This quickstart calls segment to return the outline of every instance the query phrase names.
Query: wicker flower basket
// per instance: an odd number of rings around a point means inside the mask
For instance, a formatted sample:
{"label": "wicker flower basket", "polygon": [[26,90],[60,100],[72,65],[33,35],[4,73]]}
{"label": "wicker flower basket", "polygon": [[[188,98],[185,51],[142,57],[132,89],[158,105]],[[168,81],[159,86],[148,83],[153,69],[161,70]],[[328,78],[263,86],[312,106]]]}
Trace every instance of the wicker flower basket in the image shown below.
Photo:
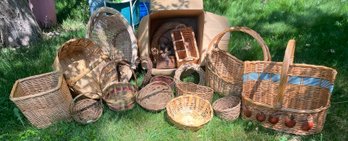
{"label": "wicker flower basket", "polygon": [[43,128],[47,127],[53,123],[60,120],[66,119],[70,119],[69,108],[70,103],[72,99],[70,92],[64,79],[62,74],[57,72],[48,73],[34,76],[26,78],[17,80],[14,85],[11,92],[10,96],[10,100],[14,102],[28,120],[35,126],[39,128]]}
{"label": "wicker flower basket", "polygon": [[241,104],[241,102],[240,97],[232,96],[228,96],[221,98],[217,100],[213,103],[213,108],[217,116],[221,118],[222,119],[229,121],[232,121],[238,118],[240,114]]}
{"label": "wicker flower basket", "polygon": [[104,53],[108,54],[111,60],[126,60],[130,63],[132,68],[135,69],[137,65],[137,50],[138,52],[137,40],[135,36],[132,28],[124,17],[117,10],[110,8],[106,7],[102,7],[97,10],[90,18],[87,26],[87,30],[86,37],[89,38],[99,44],[102,48]]}
{"label": "wicker flower basket", "polygon": [[258,120],[265,127],[284,132],[301,135],[306,135],[318,133],[322,130],[324,125],[327,111],[330,105],[330,99],[337,72],[334,69],[322,66],[302,64],[293,64],[295,45],[295,40],[290,40],[288,44],[283,62],[257,61],[246,61],[244,65],[243,86],[243,92],[242,96],[243,102],[243,117],[246,119]]}
{"label": "wicker flower basket", "polygon": [[137,103],[144,108],[151,111],[159,111],[165,109],[166,105],[174,96],[173,92],[168,84],[165,83],[160,81],[156,81],[150,83],[140,90],[136,98]]}
{"label": "wicker flower basket", "polygon": [[167,113],[169,119],[173,124],[179,128],[183,129],[187,129],[195,131],[199,130],[201,128],[210,121],[213,117],[213,110],[210,103],[206,100],[198,96],[192,95],[182,95],[184,96],[180,96],[173,99],[168,103],[166,107]]}
{"label": "wicker flower basket", "polygon": [[181,65],[175,72],[174,79],[175,83],[177,83],[181,82],[181,76],[186,73],[187,74],[191,74],[193,72],[197,72],[199,75],[199,83],[197,84],[202,85],[206,84],[205,83],[205,74],[203,70],[200,66],[201,65],[193,64],[183,64],[185,65]]}
{"label": "wicker flower basket", "polygon": [[105,65],[108,58],[104,53],[103,55],[101,48],[92,41],[88,39],[81,39],[73,39],[66,42],[62,46],[58,51],[57,55],[55,59],[54,66],[55,70],[62,71],[66,80],[68,85],[72,88],[75,93],[82,93],[87,94],[86,96],[93,99],[100,98],[96,93],[101,93],[98,82],[97,83],[96,79],[100,74],[101,68]]}
{"label": "wicker flower basket", "polygon": [[271,58],[268,47],[258,33],[246,27],[232,27],[227,29],[221,33],[216,36],[210,43],[209,48],[214,48],[207,54],[206,63],[206,85],[214,89],[214,91],[224,96],[232,94],[233,95],[240,96],[242,91],[242,87],[243,81],[242,77],[243,71],[243,61],[240,60],[227,52],[222,50],[217,47],[221,39],[226,33],[238,31],[246,33],[250,35],[257,40],[263,51],[264,57],[264,61],[270,61]]}
{"label": "wicker flower basket", "polygon": [[103,112],[103,108],[102,99],[97,100],[88,98],[83,96],[87,94],[81,94],[77,96],[76,96],[71,103],[70,107],[70,111],[71,115],[75,121],[80,123],[83,124],[87,124],[95,122],[100,118]]}
{"label": "wicker flower basket", "polygon": [[169,85],[173,91],[175,88],[175,83],[172,77],[168,76],[158,75],[160,76],[155,76],[150,79],[150,83],[153,82],[154,82],[158,81],[163,82]]}
{"label": "wicker flower basket", "polygon": [[212,101],[214,92],[212,88],[200,85],[195,84],[190,82],[189,83],[183,82],[178,82],[180,83],[176,83],[176,88],[177,96],[186,95],[196,95],[204,99],[209,101],[211,103]]}

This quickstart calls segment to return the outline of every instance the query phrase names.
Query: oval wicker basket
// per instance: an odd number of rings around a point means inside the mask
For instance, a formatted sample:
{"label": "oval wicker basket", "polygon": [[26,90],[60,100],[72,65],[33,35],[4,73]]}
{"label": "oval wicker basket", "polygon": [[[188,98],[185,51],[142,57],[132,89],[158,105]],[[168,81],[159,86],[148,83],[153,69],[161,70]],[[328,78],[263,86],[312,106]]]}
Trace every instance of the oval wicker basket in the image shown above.
{"label": "oval wicker basket", "polygon": [[187,129],[191,130],[196,131],[201,128],[210,121],[213,117],[213,110],[210,103],[206,100],[198,96],[192,95],[182,95],[184,96],[180,96],[173,99],[168,103],[166,107],[167,113],[169,119],[173,124],[179,128],[183,129]]}
{"label": "oval wicker basket", "polygon": [[137,40],[135,36],[132,28],[124,17],[116,9],[106,7],[102,7],[95,12],[91,16],[88,23],[86,37],[91,39],[97,43],[100,44],[104,52],[113,60],[117,60],[124,59],[131,63],[131,67],[134,69],[136,68],[137,52],[138,51]]}
{"label": "oval wicker basket", "polygon": [[82,38],[80,39],[72,39],[63,44],[58,51],[57,55],[55,59],[54,66],[55,70],[63,72],[65,78],[68,85],[73,89],[75,93],[80,93],[78,94],[84,93],[88,97],[94,99],[100,98],[96,93],[101,93],[98,82],[97,83],[96,77],[100,75],[101,66],[105,65],[107,60],[107,55],[103,54],[101,48],[91,40]]}
{"label": "oval wicker basket", "polygon": [[173,92],[168,84],[165,83],[160,81],[156,81],[150,83],[140,90],[136,98],[137,103],[144,108],[151,111],[159,111],[165,109],[166,105],[174,96]]}
{"label": "oval wicker basket", "polygon": [[131,68],[130,67],[129,63],[123,60],[119,60],[117,61],[110,61],[105,65],[102,68],[100,72],[101,72],[99,78],[98,76],[99,80],[100,88],[103,89],[109,84],[113,82],[125,82],[123,83],[129,82],[130,78],[131,79],[133,72]]}
{"label": "oval wicker basket", "polygon": [[241,106],[241,102],[240,97],[234,96],[228,96],[221,98],[217,100],[213,103],[213,108],[217,116],[221,118],[222,119],[229,121],[232,121],[238,118],[240,114]]}
{"label": "oval wicker basket", "polygon": [[154,82],[158,81],[163,82],[169,85],[172,89],[173,91],[175,88],[175,83],[172,77],[168,76],[158,75],[160,76],[155,76],[150,79],[150,83],[153,82]]}
{"label": "oval wicker basket", "polygon": [[80,94],[74,98],[70,106],[70,111],[71,115],[75,121],[80,123],[85,124],[92,123],[98,120],[101,116],[103,112],[103,108],[102,99],[98,100],[82,97],[86,94]]}
{"label": "oval wicker basket", "polygon": [[192,74],[192,72],[197,72],[199,75],[199,83],[197,84],[201,85],[205,85],[205,73],[201,67],[199,66],[201,65],[193,64],[183,64],[185,65],[181,65],[175,72],[174,79],[175,83],[180,82],[181,82],[181,76],[184,74]]}
{"label": "oval wicker basket", "polygon": [[178,82],[180,83],[176,83],[176,88],[177,96],[186,95],[195,95],[199,96],[204,99],[210,101],[208,102],[212,102],[214,92],[212,88],[200,85],[195,84],[190,82],[189,83],[183,82]]}
{"label": "oval wicker basket", "polygon": [[132,109],[134,107],[135,97],[137,93],[137,89],[130,83],[126,82],[111,82],[113,83],[109,83],[103,90],[103,95],[104,93],[103,99],[107,104],[110,109],[116,111],[123,111]]}

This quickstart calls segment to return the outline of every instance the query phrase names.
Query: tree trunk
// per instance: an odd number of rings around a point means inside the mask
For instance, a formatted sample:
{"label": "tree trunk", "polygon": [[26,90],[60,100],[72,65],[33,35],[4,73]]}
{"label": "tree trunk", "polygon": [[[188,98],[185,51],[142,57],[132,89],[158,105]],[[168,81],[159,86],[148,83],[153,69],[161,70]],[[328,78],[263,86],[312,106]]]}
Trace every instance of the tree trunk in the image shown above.
{"label": "tree trunk", "polygon": [[0,47],[2,46],[6,47],[10,46],[13,47],[26,46],[30,43],[34,41],[36,41],[41,38],[41,30],[39,26],[36,21],[34,16],[29,8],[29,5],[27,0],[0,0]]}

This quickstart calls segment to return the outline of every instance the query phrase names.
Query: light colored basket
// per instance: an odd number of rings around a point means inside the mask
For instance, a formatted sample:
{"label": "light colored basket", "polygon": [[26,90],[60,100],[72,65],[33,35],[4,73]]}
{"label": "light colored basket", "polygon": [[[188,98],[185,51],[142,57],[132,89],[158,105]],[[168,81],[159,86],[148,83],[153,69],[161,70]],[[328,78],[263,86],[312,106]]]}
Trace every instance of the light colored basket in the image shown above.
{"label": "light colored basket", "polygon": [[14,85],[11,92],[10,96],[10,100],[14,102],[28,120],[35,126],[39,128],[43,128],[47,127],[53,123],[59,121],[59,120],[70,119],[69,106],[72,99],[70,92],[62,74],[57,72],[51,72],[49,73],[33,76],[26,78],[17,80]]}
{"label": "light colored basket", "polygon": [[239,117],[240,113],[241,105],[241,101],[240,97],[232,96],[227,96],[222,98],[221,98],[217,100],[213,103],[213,108],[217,116],[218,116],[222,119],[229,121],[231,121],[235,120]]}
{"label": "light colored basket", "polygon": [[78,122],[82,124],[87,124],[95,122],[101,117],[103,112],[103,108],[102,99],[98,100],[92,99],[86,97],[82,97],[87,94],[81,94],[77,96],[76,96],[71,103],[70,107],[70,111],[71,115],[76,122]]}
{"label": "light colored basket", "polygon": [[177,96],[186,95],[196,95],[207,100],[211,103],[212,101],[214,92],[212,88],[200,85],[195,84],[190,82],[189,83],[183,82],[178,82],[180,83],[176,83],[176,88]]}
{"label": "light colored basket", "polygon": [[194,95],[182,95],[184,96],[180,96],[173,99],[168,103],[166,107],[167,113],[169,119],[173,124],[179,128],[183,129],[187,129],[191,130],[196,131],[203,127],[206,124],[213,118],[213,110],[210,103],[206,100],[198,96]]}
{"label": "light colored basket", "polygon": [[223,96],[230,95],[230,94],[234,95],[239,96],[241,95],[243,82],[242,76],[243,72],[243,62],[234,56],[225,51],[218,48],[218,44],[224,35],[229,32],[234,32],[238,31],[246,33],[250,35],[257,40],[263,51],[264,61],[270,61],[271,57],[267,46],[264,41],[258,33],[246,27],[232,27],[227,29],[221,33],[216,36],[211,42],[209,46],[210,51],[208,52],[206,60],[206,85],[214,89],[215,92],[217,92]]}
{"label": "light colored basket", "polygon": [[124,17],[116,9],[106,7],[102,7],[92,14],[90,18],[87,26],[87,30],[86,37],[94,41],[100,45],[105,53],[109,55],[111,60],[126,60],[130,63],[132,68],[135,69],[137,65],[137,60],[138,56],[137,51],[138,51],[137,40],[135,36],[132,28]]}
{"label": "light colored basket", "polygon": [[151,111],[159,111],[165,109],[166,105],[174,96],[173,92],[170,86],[164,82],[159,81],[155,81],[150,83],[140,90],[136,98],[137,103],[144,108]]}
{"label": "light colored basket", "polygon": [[324,125],[327,111],[330,105],[330,99],[337,71],[331,68],[321,66],[302,64],[293,64],[295,45],[295,40],[290,40],[286,49],[283,62],[257,61],[247,61],[244,63],[243,88],[243,92],[242,96],[243,102],[243,117],[246,119],[250,119],[258,121],[265,127],[284,132],[300,135],[306,135],[318,133],[322,130]]}

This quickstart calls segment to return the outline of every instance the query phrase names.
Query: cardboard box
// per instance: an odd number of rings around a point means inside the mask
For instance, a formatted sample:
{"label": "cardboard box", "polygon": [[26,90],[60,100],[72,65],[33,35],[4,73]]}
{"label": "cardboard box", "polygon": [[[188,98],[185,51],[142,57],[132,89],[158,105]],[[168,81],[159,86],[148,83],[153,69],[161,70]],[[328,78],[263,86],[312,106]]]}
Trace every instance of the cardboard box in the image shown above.
{"label": "cardboard box", "polygon": [[[225,29],[230,27],[229,26],[227,18],[208,12],[203,11],[203,4],[202,0],[152,0],[152,5],[151,10],[155,11],[149,15],[145,16],[140,23],[138,30],[138,43],[140,55],[142,62],[142,67],[146,69],[146,65],[147,63],[146,58],[150,57],[150,52],[152,37],[156,31],[163,23],[176,21],[177,22],[181,22],[187,25],[192,27],[195,33],[197,44],[199,50],[200,56],[200,65],[204,60],[205,56],[209,49],[208,47],[210,42],[216,35]],[[176,69],[160,69],[152,68],[152,75],[173,75]],[[226,34],[223,38],[219,44],[220,49],[227,50],[230,35]],[[187,4],[184,6],[178,6],[176,5],[181,2],[185,2]]]}

